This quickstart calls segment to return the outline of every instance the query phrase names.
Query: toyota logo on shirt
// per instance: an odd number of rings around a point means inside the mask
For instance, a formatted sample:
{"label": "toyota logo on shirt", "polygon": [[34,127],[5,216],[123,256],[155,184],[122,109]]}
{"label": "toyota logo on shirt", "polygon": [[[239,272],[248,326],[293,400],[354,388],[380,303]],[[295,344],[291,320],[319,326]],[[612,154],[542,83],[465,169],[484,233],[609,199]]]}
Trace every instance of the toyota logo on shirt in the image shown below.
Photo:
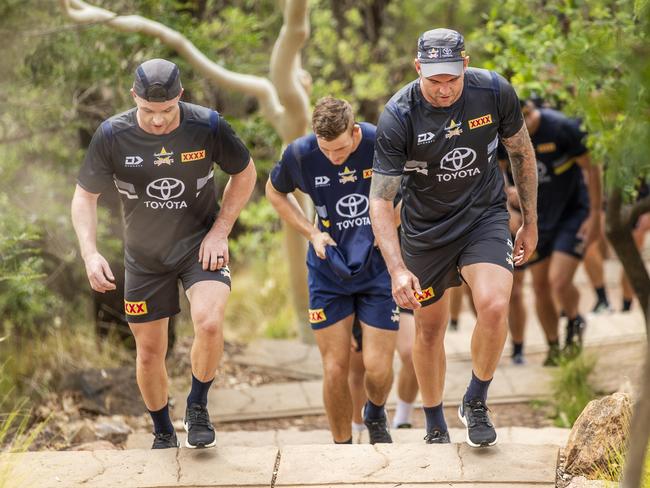
{"label": "toyota logo on shirt", "polygon": [[178,197],[183,194],[185,187],[183,182],[174,178],[160,178],[150,183],[147,187],[146,191],[147,195],[158,200],[167,201]]}
{"label": "toyota logo on shirt", "polygon": [[337,202],[336,207],[337,213],[342,217],[351,218],[355,218],[364,214],[368,211],[369,205],[368,197],[360,194],[354,193],[343,197]]}
{"label": "toyota logo on shirt", "polygon": [[460,147],[452,150],[443,157],[440,162],[441,168],[450,171],[458,171],[466,168],[474,162],[476,158],[476,153],[472,148]]}

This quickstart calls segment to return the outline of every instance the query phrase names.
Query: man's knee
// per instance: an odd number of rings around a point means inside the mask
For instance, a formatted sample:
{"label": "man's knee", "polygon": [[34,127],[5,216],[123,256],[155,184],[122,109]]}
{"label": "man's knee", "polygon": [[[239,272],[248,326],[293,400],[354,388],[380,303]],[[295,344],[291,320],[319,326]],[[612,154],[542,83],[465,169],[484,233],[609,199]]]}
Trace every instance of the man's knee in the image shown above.
{"label": "man's knee", "polygon": [[572,281],[572,276],[567,275],[563,273],[560,273],[556,275],[551,277],[550,282],[551,290],[552,294],[556,297],[560,297],[564,296],[569,293],[573,285]]}
{"label": "man's knee", "polygon": [[446,324],[443,325],[439,324],[427,324],[425,325],[418,325],[416,329],[416,342],[428,348],[440,346],[444,343],[445,328]]}
{"label": "man's knee", "polygon": [[196,335],[209,338],[219,338],[222,334],[222,322],[217,315],[218,314],[203,313],[195,315],[194,319],[194,327]]}
{"label": "man's knee", "polygon": [[347,380],[349,369],[348,365],[343,361],[336,359],[323,359],[323,374],[326,381],[337,382],[341,382],[345,383]]}
{"label": "man's knee", "polygon": [[165,363],[166,349],[165,345],[150,345],[136,344],[136,348],[137,362],[142,368],[147,369],[159,366]]}
{"label": "man's knee", "polygon": [[479,320],[483,323],[496,326],[505,323],[510,303],[506,296],[494,296],[481,300],[477,300],[476,307]]}

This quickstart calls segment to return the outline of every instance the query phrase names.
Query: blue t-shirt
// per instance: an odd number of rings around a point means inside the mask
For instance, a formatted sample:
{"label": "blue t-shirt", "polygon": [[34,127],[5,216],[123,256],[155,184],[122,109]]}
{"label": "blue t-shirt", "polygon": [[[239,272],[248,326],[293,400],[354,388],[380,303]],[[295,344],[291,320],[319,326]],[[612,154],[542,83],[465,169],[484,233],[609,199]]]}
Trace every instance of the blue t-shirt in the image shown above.
{"label": "blue t-shirt", "polygon": [[327,247],[328,259],[322,260],[316,256],[314,249],[310,244],[307,259],[309,265],[331,276],[341,277],[341,274],[334,274],[331,265],[332,252],[336,252],[347,264],[350,269],[361,271],[372,257],[374,238],[369,215],[369,199],[376,127],[371,124],[359,123],[362,133],[362,138],[358,147],[342,165],[335,165],[320,151],[315,134],[311,134],[298,139],[290,144],[283,153],[282,157],[271,172],[270,179],[273,186],[278,192],[289,193],[297,188],[312,198],[318,217],[318,227],[321,231],[329,233],[337,245],[335,249]]}
{"label": "blue t-shirt", "polygon": [[[589,198],[582,170],[575,159],[588,151],[584,144],[585,133],[581,130],[579,120],[569,118],[556,110],[540,108],[541,115],[539,127],[530,137],[535,151],[538,173],[538,232],[551,232],[561,221],[565,211],[589,208]],[[499,159],[508,159],[504,147],[499,147]]]}

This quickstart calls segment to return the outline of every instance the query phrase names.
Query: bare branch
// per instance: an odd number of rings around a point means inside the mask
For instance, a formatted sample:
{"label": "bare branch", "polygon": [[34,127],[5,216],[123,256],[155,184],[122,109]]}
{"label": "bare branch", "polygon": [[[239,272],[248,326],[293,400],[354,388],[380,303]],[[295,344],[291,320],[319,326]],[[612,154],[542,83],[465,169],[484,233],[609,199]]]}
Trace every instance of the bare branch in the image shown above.
{"label": "bare branch", "polygon": [[262,113],[280,134],[283,124],[285,109],[281,104],[276,90],[269,80],[265,78],[233,72],[211,61],[192,43],[180,33],[158,22],[136,15],[120,16],[108,10],[90,5],[81,0],[60,0],[62,6],[70,18],[81,24],[85,24],[102,22],[119,31],[145,34],[155,38],[174,50],[207,78],[226,89],[246,94],[255,97],[259,102]]}
{"label": "bare branch", "polygon": [[298,120],[294,119],[291,124],[285,125],[285,133],[281,134],[284,140],[292,140],[305,134],[308,128],[309,99],[306,87],[311,86],[310,79],[305,78],[305,73],[302,69],[299,54],[309,35],[308,8],[306,0],[285,0],[284,5],[284,22],[273,49],[270,66],[270,74],[272,82],[277,89],[280,100],[289,112],[303,117]]}

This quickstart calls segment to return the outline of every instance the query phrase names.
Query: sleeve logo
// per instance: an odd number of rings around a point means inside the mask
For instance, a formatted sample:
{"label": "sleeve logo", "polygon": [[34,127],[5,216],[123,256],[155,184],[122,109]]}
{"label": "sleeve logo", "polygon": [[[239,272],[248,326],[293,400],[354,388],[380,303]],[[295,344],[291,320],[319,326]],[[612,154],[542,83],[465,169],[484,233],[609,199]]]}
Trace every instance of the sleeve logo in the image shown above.
{"label": "sleeve logo", "polygon": [[309,320],[311,324],[314,324],[324,322],[326,319],[326,315],[323,308],[319,309],[309,309]]}
{"label": "sleeve logo", "polygon": [[128,315],[135,316],[144,315],[148,313],[146,301],[130,302],[124,299],[125,309],[125,313]]}
{"label": "sleeve logo", "polygon": [[480,117],[470,120],[469,121],[469,126],[470,130],[471,130],[487,125],[491,124],[493,122],[491,114],[487,114]]}
{"label": "sleeve logo", "polygon": [[205,158],[206,156],[206,151],[204,150],[198,150],[200,151],[187,152],[181,153],[181,162],[184,163],[201,160]]}

